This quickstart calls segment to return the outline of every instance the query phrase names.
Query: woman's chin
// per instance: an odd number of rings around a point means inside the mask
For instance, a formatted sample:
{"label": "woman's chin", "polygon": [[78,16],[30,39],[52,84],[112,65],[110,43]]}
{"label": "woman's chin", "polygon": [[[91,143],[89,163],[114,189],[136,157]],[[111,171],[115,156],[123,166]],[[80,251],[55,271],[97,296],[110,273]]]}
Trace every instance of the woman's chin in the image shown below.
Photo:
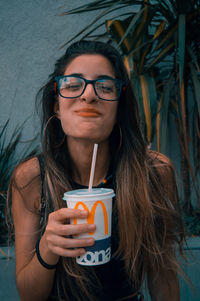
{"label": "woman's chin", "polygon": [[84,134],[72,136],[68,135],[69,141],[70,139],[70,138],[74,140],[86,141],[95,143],[99,143],[104,141],[108,139],[108,138],[101,135],[96,134],[98,133],[93,132],[93,133],[86,134],[86,133]]}
{"label": "woman's chin", "polygon": [[87,135],[83,136],[80,136],[79,139],[82,140],[88,141],[92,141],[96,143],[97,143],[101,142],[105,140],[105,138],[97,135]]}

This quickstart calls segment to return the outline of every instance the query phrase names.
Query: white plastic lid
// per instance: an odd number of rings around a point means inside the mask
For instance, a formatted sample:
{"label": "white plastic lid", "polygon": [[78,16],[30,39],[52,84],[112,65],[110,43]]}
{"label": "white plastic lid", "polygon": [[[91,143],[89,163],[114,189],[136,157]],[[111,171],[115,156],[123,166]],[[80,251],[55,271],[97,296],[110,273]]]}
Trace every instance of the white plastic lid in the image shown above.
{"label": "white plastic lid", "polygon": [[100,200],[111,198],[115,196],[113,189],[103,188],[94,188],[90,191],[87,189],[79,189],[66,192],[64,194],[63,200],[79,199],[85,198],[94,200],[97,199],[102,199]]}

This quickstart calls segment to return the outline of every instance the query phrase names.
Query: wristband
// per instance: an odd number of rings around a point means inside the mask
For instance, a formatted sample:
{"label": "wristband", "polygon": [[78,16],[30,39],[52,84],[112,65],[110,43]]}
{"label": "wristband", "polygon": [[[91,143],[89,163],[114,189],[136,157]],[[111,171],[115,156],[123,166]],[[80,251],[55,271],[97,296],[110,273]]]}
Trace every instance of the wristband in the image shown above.
{"label": "wristband", "polygon": [[58,264],[51,265],[47,264],[42,258],[39,251],[39,247],[40,239],[39,239],[36,244],[36,253],[38,260],[43,267],[47,269],[55,269],[57,265]]}

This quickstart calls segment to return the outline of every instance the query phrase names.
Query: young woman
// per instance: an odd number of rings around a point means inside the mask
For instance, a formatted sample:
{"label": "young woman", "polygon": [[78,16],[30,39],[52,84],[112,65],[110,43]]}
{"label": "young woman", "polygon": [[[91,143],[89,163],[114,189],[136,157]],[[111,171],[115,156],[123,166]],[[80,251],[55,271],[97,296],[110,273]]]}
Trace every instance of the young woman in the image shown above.
{"label": "young woman", "polygon": [[[55,63],[55,70],[39,94],[42,101],[42,155],[27,160],[19,165],[13,174],[10,185],[10,192],[15,233],[16,267],[16,280],[21,300],[93,300],[141,300],[141,289],[145,276],[148,281],[149,292],[153,301],[179,300],[179,288],[177,276],[178,265],[175,254],[177,245],[181,248],[183,237],[182,226],[177,207],[177,194],[173,168],[170,160],[163,155],[147,149],[140,129],[138,107],[122,59],[117,51],[111,46],[102,42],[80,41],[70,46],[62,57]],[[95,224],[69,225],[69,218],[87,218],[87,211],[67,208],[62,198],[65,191],[87,187],[88,183],[94,142],[99,145],[93,186],[114,188],[116,196],[113,207],[112,242],[112,257],[109,263],[94,267],[79,266],[74,258],[85,253],[85,247],[92,246],[94,242],[93,238],[75,239],[71,235],[95,231]]]}

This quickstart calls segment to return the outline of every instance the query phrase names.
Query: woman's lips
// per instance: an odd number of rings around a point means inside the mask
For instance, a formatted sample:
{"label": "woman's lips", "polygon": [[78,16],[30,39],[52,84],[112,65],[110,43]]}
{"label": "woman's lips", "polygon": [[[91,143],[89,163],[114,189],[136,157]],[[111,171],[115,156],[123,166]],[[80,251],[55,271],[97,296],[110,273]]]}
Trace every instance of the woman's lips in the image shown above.
{"label": "woman's lips", "polygon": [[85,110],[80,110],[76,111],[77,115],[83,117],[97,117],[101,115],[100,112],[97,111],[93,109],[83,109]]}

